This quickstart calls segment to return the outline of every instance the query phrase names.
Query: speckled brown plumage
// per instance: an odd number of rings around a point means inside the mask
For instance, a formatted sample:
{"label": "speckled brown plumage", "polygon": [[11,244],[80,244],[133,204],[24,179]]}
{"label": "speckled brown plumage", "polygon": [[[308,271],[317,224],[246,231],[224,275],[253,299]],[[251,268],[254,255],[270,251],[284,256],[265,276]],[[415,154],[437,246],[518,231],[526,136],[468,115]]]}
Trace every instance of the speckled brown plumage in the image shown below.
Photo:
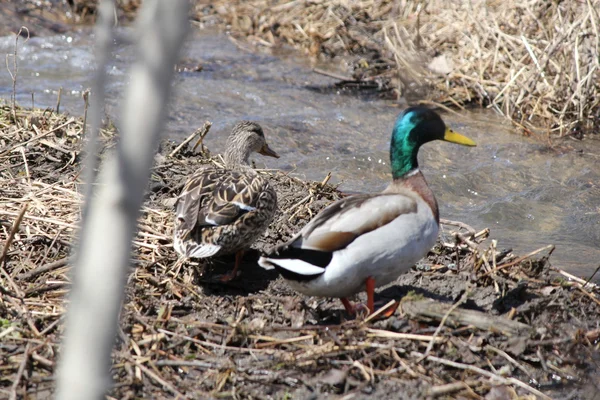
{"label": "speckled brown plumage", "polygon": [[244,171],[235,171],[212,168],[207,168],[192,176],[185,186],[178,200],[177,209],[176,231],[180,233],[176,239],[182,241],[179,245],[182,255],[194,258],[194,252],[200,252],[199,247],[206,247],[206,256],[231,253],[246,249],[266,230],[274,215],[277,204],[276,193],[269,183],[249,168]]}
{"label": "speckled brown plumage", "polygon": [[[267,144],[261,127],[256,123],[244,121],[235,126],[227,141],[227,147],[225,153],[226,168],[204,167],[190,177],[177,200],[174,234],[174,248],[183,257],[201,258],[224,254],[235,253],[239,256],[266,230],[272,219],[277,207],[276,192],[266,179],[262,177],[248,165],[248,157],[253,152],[275,157],[279,157]],[[236,260],[235,272],[240,261]]]}

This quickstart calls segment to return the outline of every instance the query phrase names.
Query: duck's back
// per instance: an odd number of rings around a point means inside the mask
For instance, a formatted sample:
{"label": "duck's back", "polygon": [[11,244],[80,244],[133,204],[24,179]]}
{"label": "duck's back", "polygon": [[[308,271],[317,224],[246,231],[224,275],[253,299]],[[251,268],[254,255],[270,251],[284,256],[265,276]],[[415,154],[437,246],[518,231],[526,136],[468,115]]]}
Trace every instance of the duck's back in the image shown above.
{"label": "duck's back", "polygon": [[183,256],[200,258],[220,254],[232,253],[249,247],[266,228],[272,219],[276,208],[276,193],[268,181],[249,168],[245,170],[230,170],[215,168],[202,169],[189,179],[177,201],[174,237],[174,245],[177,252]]}

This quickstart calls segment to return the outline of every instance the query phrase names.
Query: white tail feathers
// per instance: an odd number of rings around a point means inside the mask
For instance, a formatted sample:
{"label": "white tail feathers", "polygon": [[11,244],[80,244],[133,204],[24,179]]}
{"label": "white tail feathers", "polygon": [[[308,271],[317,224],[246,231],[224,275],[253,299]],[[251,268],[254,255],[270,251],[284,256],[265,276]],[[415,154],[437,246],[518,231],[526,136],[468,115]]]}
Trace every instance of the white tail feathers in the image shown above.
{"label": "white tail feathers", "polygon": [[325,268],[319,267],[298,259],[281,259],[275,258],[261,257],[259,260],[259,265],[264,268],[269,270],[274,268],[275,265],[280,268],[285,269],[293,273],[300,275],[304,275],[309,276],[321,274],[325,271]]}
{"label": "white tail feathers", "polygon": [[216,254],[221,250],[221,246],[212,244],[202,244],[194,242],[182,241],[180,237],[175,237],[173,242],[174,248],[181,256],[188,258],[204,258],[212,256]]}
{"label": "white tail feathers", "polygon": [[259,260],[258,259],[258,264],[263,268],[267,270],[271,270],[275,268],[273,264],[269,258],[263,257],[261,256]]}

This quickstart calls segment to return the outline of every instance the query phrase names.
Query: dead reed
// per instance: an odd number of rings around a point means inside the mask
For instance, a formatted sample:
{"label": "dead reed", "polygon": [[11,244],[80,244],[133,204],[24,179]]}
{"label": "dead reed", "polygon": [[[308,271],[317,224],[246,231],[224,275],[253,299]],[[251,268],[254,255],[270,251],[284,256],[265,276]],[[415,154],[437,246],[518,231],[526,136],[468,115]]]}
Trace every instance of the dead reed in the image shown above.
{"label": "dead reed", "polygon": [[215,15],[227,23],[236,36],[247,37],[257,44],[272,47],[291,45],[303,48],[310,56],[327,58],[340,57],[347,60],[349,76],[342,83],[369,82],[380,88],[394,91],[398,95],[461,108],[473,103],[493,109],[510,119],[527,133],[534,129],[562,135],[573,133],[596,133],[600,124],[600,0],[550,2],[542,0],[506,1],[473,0],[460,2],[407,0],[320,1],[316,0],[250,0],[252,1],[196,2],[196,17],[201,21],[210,20]]}
{"label": "dead reed", "polygon": [[[419,267],[379,294],[383,300],[402,298],[402,314],[383,321],[347,318],[335,300],[305,298],[293,292],[276,276],[255,266],[256,253],[252,251],[242,269],[244,276],[228,285],[210,281],[212,270],[231,267],[231,260],[180,263],[171,246],[172,206],[187,176],[204,163],[220,163],[219,157],[194,153],[191,139],[187,147],[165,141],[158,155],[133,248],[133,264],[113,359],[114,388],[110,398],[196,398],[219,397],[246,398],[305,398],[312,394],[375,395],[393,399],[401,389],[407,397],[431,397],[524,396],[546,398],[556,393],[584,397],[597,389],[600,301],[599,286],[569,275],[569,281],[550,271],[548,258],[552,245],[521,257],[496,249],[496,241],[486,242],[489,230],[476,231],[461,223],[446,220],[442,240]],[[63,330],[65,294],[69,289],[70,250],[74,242],[83,198],[78,190],[83,127],[82,120],[48,111],[16,109],[14,122],[10,106],[0,107],[0,225],[3,249],[0,261],[0,397],[15,398],[46,396],[54,390],[53,376]],[[277,188],[281,212],[255,248],[263,249],[286,239],[324,206],[341,195],[325,183],[305,182],[278,171],[263,171]],[[113,141],[114,130],[102,130],[105,147]]]}

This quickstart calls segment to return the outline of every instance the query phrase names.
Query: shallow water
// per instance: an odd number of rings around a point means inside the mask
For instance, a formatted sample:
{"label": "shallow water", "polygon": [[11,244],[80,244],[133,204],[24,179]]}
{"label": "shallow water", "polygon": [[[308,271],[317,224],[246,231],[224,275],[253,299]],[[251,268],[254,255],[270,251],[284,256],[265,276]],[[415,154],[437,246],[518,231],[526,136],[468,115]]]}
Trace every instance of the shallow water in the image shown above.
{"label": "shallow water", "polygon": [[[214,151],[222,151],[224,139],[233,125],[241,119],[251,119],[262,123],[271,146],[283,156],[278,160],[256,157],[258,164],[290,171],[308,179],[321,180],[332,171],[332,183],[341,183],[340,188],[347,191],[374,192],[384,188],[389,179],[388,150],[391,129],[400,107],[389,101],[367,99],[337,93],[308,90],[307,86],[331,85],[334,80],[314,73],[306,60],[291,53],[274,56],[239,48],[224,35],[211,32],[195,32],[186,46],[183,57],[203,66],[202,72],[182,72],[177,75],[175,96],[165,135],[179,141],[208,119],[214,124],[205,142]],[[599,140],[589,140],[587,152],[597,155],[580,155],[574,152],[554,153],[538,141],[514,134],[504,120],[490,111],[478,111],[456,116],[447,114],[443,117],[449,125],[475,140],[479,147],[468,148],[446,143],[432,143],[423,147],[420,157],[422,168],[439,201],[442,217],[463,221],[478,229],[489,227],[500,248],[512,247],[519,255],[551,243],[558,245],[552,259],[554,265],[585,277],[594,271],[600,257],[600,170],[597,166],[600,149]],[[32,39],[19,49],[18,102],[26,107],[31,105],[31,92],[37,107],[54,107],[59,86],[63,88],[61,108],[77,116],[83,113],[82,91],[89,87],[93,66],[93,37],[88,30],[69,35]],[[122,30],[114,51],[115,61],[109,68],[107,111],[112,117],[118,115],[119,96],[127,83],[127,67],[134,55],[127,38],[130,31]],[[0,97],[9,100],[11,91],[11,78],[4,69],[0,74]],[[12,54],[14,38],[0,38],[0,51]]]}

